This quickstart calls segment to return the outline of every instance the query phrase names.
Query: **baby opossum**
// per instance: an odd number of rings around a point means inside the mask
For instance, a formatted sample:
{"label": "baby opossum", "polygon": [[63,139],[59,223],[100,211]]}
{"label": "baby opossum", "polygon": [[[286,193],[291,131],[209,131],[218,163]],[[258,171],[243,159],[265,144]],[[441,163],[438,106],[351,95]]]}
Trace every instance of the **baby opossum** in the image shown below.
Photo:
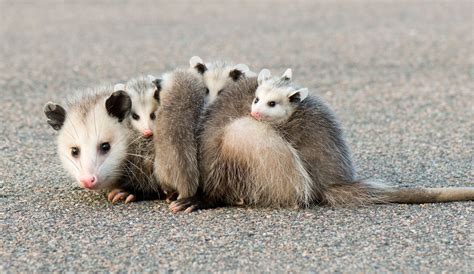
{"label": "baby opossum", "polygon": [[198,146],[196,132],[204,106],[204,102],[206,94],[206,88],[200,76],[195,73],[188,70],[176,70],[163,76],[159,90],[159,96],[160,106],[157,112],[157,117],[154,129],[154,140],[156,155],[154,164],[155,174],[163,189],[171,200],[174,193],[178,193],[178,199],[195,196],[199,183],[200,176],[198,166]]}
{"label": "baby opossum", "polygon": [[324,204],[332,206],[347,205],[359,205],[371,203],[425,203],[470,200],[474,200],[474,188],[422,188],[400,189],[373,182],[356,179],[351,157],[338,122],[330,109],[317,97],[308,95],[307,89],[299,89],[291,81],[291,70],[287,70],[281,78],[271,78],[268,70],[260,73],[258,79],[247,79],[235,85],[229,85],[221,97],[208,110],[202,127],[200,165],[202,180],[202,191],[198,196],[176,201],[171,206],[172,211],[201,209],[223,205],[238,205],[243,199],[246,204],[260,206],[305,206]]}
{"label": "baby opossum", "polygon": [[114,91],[112,86],[103,86],[98,88],[75,92],[79,95],[67,104],[66,108],[54,103],[47,103],[44,108],[44,112],[52,128],[58,131],[58,153],[64,167],[83,188],[94,190],[106,189],[113,190],[109,194],[109,200],[113,202],[123,199],[127,202],[137,199],[158,197],[162,195],[159,185],[153,174],[153,166],[154,152],[152,140],[141,137],[140,133],[133,129],[128,118],[131,108],[131,100],[125,91]]}
{"label": "baby opossum", "polygon": [[292,73],[291,69],[287,69],[281,78],[271,78],[270,70],[264,69],[259,74],[258,80],[259,84],[251,107],[251,116],[260,121],[270,122],[268,123],[278,124],[287,122],[290,117],[299,105],[308,95],[308,88],[303,88],[299,89],[291,83]]}
{"label": "baby opossum", "polygon": [[190,64],[190,69],[199,73],[203,78],[204,83],[206,86],[206,92],[207,92],[205,100],[207,106],[212,104],[222,92],[224,88],[229,82],[236,81],[243,76],[250,77],[256,76],[256,74],[250,70],[248,66],[244,64],[238,64],[234,66],[227,64],[223,62],[216,62],[205,64],[204,63],[201,58],[197,56],[192,56],[189,62]]}
{"label": "baby opossum", "polygon": [[131,116],[130,117],[132,126],[137,130],[142,133],[145,138],[151,138],[153,135],[152,127],[156,118],[156,111],[158,107],[158,95],[157,84],[159,85],[160,80],[153,76],[149,75],[145,77],[143,76],[129,80],[126,84],[117,84],[113,87],[115,91],[122,90],[126,91],[130,97],[132,102]]}

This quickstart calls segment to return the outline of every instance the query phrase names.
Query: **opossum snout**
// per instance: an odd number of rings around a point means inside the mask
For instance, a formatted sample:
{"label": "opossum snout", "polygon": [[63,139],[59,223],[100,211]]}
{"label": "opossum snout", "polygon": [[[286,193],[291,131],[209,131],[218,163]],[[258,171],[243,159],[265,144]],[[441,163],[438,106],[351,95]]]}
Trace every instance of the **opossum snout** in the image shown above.
{"label": "opossum snout", "polygon": [[252,113],[251,111],[251,116],[258,120],[261,120],[262,116],[260,112],[257,112],[253,111]]}
{"label": "opossum snout", "polygon": [[97,177],[93,175],[83,175],[81,176],[80,176],[79,180],[81,184],[84,188],[90,189],[94,189],[96,186],[97,181]]}
{"label": "opossum snout", "polygon": [[151,129],[147,129],[143,131],[143,134],[145,138],[149,138],[153,136],[153,133]]}

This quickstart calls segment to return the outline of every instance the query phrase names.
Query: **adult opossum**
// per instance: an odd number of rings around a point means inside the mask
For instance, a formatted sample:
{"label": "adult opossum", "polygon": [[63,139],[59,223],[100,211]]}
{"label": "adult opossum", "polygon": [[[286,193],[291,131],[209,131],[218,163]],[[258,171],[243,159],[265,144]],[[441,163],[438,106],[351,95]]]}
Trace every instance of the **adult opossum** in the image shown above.
{"label": "adult opossum", "polygon": [[360,205],[374,203],[424,203],[474,200],[474,188],[418,188],[402,189],[375,182],[356,179],[351,157],[338,122],[329,107],[316,96],[308,95],[307,89],[300,89],[291,82],[291,71],[287,71],[281,78],[272,78],[268,71],[262,71],[257,79],[246,79],[237,83],[228,85],[225,91],[220,97],[207,111],[200,136],[200,168],[202,179],[201,192],[195,197],[175,201],[171,206],[172,211],[199,209],[224,205],[237,205],[243,203],[258,206],[291,206],[306,207],[312,205],[326,204],[331,206],[350,205]]}
{"label": "adult opossum", "polygon": [[128,117],[131,110],[131,98],[123,91],[114,91],[112,86],[103,86],[93,89],[77,91],[78,95],[67,104],[66,108],[54,103],[47,103],[44,108],[44,112],[52,128],[58,131],[57,143],[59,156],[64,167],[81,187],[93,190],[105,189],[110,190],[109,199],[113,202],[123,199],[128,202],[138,199],[163,197],[162,193],[157,180],[153,177],[153,166],[154,152],[152,140],[141,137],[142,134],[133,129]]}

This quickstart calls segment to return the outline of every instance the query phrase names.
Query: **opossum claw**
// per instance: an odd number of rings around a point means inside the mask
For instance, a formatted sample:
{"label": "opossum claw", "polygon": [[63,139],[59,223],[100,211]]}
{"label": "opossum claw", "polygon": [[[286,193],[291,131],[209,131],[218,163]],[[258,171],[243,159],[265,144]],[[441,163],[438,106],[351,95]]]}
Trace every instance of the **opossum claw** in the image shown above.
{"label": "opossum claw", "polygon": [[135,195],[123,190],[124,189],[113,189],[108,195],[108,201],[114,204],[115,203],[121,200],[124,200],[124,203],[128,203],[131,202],[136,201],[137,197]]}
{"label": "opossum claw", "polygon": [[125,198],[128,194],[129,193],[123,192],[118,192],[120,193],[116,194],[112,201],[113,205],[114,204],[118,201],[120,200],[124,200]]}
{"label": "opossum claw", "polygon": [[127,203],[135,201],[136,199],[135,195],[131,194],[129,194],[127,198],[125,200],[125,204],[127,204]]}
{"label": "opossum claw", "polygon": [[112,201],[115,196],[116,195],[122,191],[121,189],[113,189],[108,195],[108,201],[111,202],[112,202]]}

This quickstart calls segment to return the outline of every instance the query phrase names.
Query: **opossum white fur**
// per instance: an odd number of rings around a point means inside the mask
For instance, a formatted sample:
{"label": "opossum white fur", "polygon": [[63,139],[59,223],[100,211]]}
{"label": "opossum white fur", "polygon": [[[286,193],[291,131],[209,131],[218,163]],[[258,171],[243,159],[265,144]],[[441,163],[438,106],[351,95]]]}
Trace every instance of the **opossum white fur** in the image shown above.
{"label": "opossum white fur", "polygon": [[154,153],[152,141],[141,137],[141,135],[133,129],[127,117],[130,113],[131,105],[130,97],[123,91],[114,92],[112,86],[104,86],[83,91],[76,91],[77,96],[67,103],[66,108],[54,103],[46,103],[44,111],[50,125],[58,131],[57,148],[60,159],[64,167],[80,186],[87,189],[96,190],[104,189],[111,190],[117,188],[140,197],[159,196],[161,192],[158,182],[153,176],[153,164]]}
{"label": "opossum white fur", "polygon": [[231,65],[224,62],[217,61],[215,62],[205,64],[200,57],[196,56],[192,56],[189,62],[190,64],[190,69],[199,73],[203,78],[204,83],[207,88],[207,94],[205,100],[207,106],[211,105],[223,91],[225,86],[230,82],[237,81],[241,76],[249,77],[253,77],[257,75],[250,70],[248,66],[244,64]]}
{"label": "opossum white fur", "polygon": [[154,121],[156,118],[156,113],[158,106],[158,91],[156,86],[160,84],[160,80],[151,75],[147,76],[141,76],[130,80],[123,84],[116,84],[114,87],[114,91],[125,90],[130,97],[132,102],[132,104],[130,117],[132,126],[141,133],[142,133],[145,138],[149,138],[153,136],[153,129]]}

